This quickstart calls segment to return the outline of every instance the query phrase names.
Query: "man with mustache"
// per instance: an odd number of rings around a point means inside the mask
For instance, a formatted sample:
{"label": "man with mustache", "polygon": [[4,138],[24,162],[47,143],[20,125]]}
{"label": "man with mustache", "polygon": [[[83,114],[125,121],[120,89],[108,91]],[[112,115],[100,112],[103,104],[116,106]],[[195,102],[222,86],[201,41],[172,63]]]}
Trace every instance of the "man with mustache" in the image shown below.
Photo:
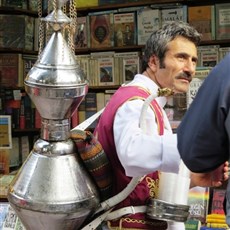
{"label": "man with mustache", "polygon": [[[142,62],[142,74],[135,75],[134,80],[127,84],[120,87],[110,100],[101,116],[98,124],[95,130],[95,134],[102,145],[112,165],[113,179],[113,195],[117,194],[124,189],[133,177],[146,175],[142,181],[138,184],[133,192],[123,201],[114,208],[117,209],[132,206],[134,211],[136,207],[147,205],[149,198],[155,198],[158,186],[158,171],[178,173],[180,161],[180,156],[177,149],[177,135],[172,132],[169,121],[163,108],[167,101],[168,97],[157,97],[147,110],[146,119],[146,130],[140,129],[139,122],[142,108],[145,98],[163,88],[169,88],[175,93],[187,92],[188,88],[196,69],[197,61],[197,47],[200,41],[200,35],[194,28],[183,22],[173,22],[164,25],[160,30],[153,32],[146,44]],[[184,224],[180,223],[173,225],[169,224],[165,221],[151,220],[147,218],[145,212],[137,212],[133,214],[122,216],[118,219],[109,221],[107,224],[109,229],[142,229],[161,230],[172,229],[179,230],[184,229]],[[210,180],[212,173],[203,176],[201,183],[197,177],[195,185],[213,186],[221,185],[221,180],[212,181]],[[223,175],[223,169],[220,174]]]}

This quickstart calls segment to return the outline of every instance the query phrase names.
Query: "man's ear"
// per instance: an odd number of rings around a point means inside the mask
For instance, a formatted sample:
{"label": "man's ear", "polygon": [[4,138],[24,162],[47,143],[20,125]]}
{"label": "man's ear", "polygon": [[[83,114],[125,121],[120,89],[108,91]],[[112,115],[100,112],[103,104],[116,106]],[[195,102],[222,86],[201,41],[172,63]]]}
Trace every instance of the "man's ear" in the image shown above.
{"label": "man's ear", "polygon": [[154,72],[155,72],[155,71],[159,65],[159,59],[154,55],[152,55],[149,59],[148,65],[150,69]]}

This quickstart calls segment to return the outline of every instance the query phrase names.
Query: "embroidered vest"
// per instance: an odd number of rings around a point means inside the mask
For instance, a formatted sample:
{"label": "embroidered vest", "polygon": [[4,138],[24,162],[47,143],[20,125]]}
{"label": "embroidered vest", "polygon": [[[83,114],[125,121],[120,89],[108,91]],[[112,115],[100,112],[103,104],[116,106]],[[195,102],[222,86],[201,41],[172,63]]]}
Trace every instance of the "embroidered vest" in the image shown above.
{"label": "embroidered vest", "polygon": [[[114,142],[113,123],[117,109],[125,102],[128,100],[140,99],[144,100],[151,94],[139,86],[124,86],[120,87],[110,100],[101,116],[98,124],[94,132],[102,146],[109,159],[111,163],[112,170],[113,176],[113,192],[112,196],[117,194],[125,188],[132,178],[125,176],[125,171],[120,162],[118,158]],[[159,178],[158,177],[158,173],[157,171],[150,174],[146,175],[142,182],[137,185],[135,189],[127,198],[117,205],[115,209],[116,209],[132,205],[132,206],[145,205],[148,203],[148,199],[156,196],[158,185]],[[157,230],[162,230],[167,229],[167,223],[164,221],[150,221],[146,220],[144,213],[137,213],[139,214],[131,215],[127,216],[118,221],[112,221],[110,226],[116,226],[123,225],[120,227],[127,228],[133,228]],[[163,119],[163,115],[161,109],[155,100],[152,100],[151,106],[156,116],[158,127],[159,135],[163,135],[164,127]],[[122,221],[122,224],[117,222]],[[142,154],[140,151],[140,155]]]}

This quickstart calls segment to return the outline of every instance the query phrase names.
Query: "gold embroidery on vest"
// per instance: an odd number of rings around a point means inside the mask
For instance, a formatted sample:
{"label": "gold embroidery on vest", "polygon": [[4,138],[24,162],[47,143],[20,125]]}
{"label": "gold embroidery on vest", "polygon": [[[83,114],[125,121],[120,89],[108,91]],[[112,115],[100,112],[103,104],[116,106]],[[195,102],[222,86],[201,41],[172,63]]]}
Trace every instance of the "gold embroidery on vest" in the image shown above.
{"label": "gold embroidery on vest", "polygon": [[146,178],[146,182],[149,189],[149,196],[152,198],[157,197],[157,195],[159,184],[159,179],[157,179],[155,180],[150,177],[147,176]]}
{"label": "gold embroidery on vest", "polygon": [[147,224],[153,226],[165,226],[165,222],[163,221],[156,222],[152,221],[145,220],[135,219],[134,219],[127,217],[123,218],[121,218],[119,222],[119,227],[122,229],[121,227],[124,226],[121,224],[125,222],[128,223],[134,223],[146,225]]}

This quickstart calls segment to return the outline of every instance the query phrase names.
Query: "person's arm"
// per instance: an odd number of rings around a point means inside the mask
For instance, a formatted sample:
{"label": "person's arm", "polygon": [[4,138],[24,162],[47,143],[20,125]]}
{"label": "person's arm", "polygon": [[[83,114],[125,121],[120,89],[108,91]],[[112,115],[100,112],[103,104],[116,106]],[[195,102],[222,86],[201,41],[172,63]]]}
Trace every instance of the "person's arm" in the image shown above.
{"label": "person's arm", "polygon": [[177,173],[179,168],[180,158],[177,148],[177,136],[165,128],[163,137],[159,135],[154,112],[149,107],[146,117],[148,130],[147,131],[147,135],[139,126],[140,113],[143,104],[143,100],[134,100],[127,102],[119,108],[116,114],[113,127],[115,143],[119,159],[126,172],[126,175],[131,177],[144,175],[157,170],[168,172],[173,172]]}

